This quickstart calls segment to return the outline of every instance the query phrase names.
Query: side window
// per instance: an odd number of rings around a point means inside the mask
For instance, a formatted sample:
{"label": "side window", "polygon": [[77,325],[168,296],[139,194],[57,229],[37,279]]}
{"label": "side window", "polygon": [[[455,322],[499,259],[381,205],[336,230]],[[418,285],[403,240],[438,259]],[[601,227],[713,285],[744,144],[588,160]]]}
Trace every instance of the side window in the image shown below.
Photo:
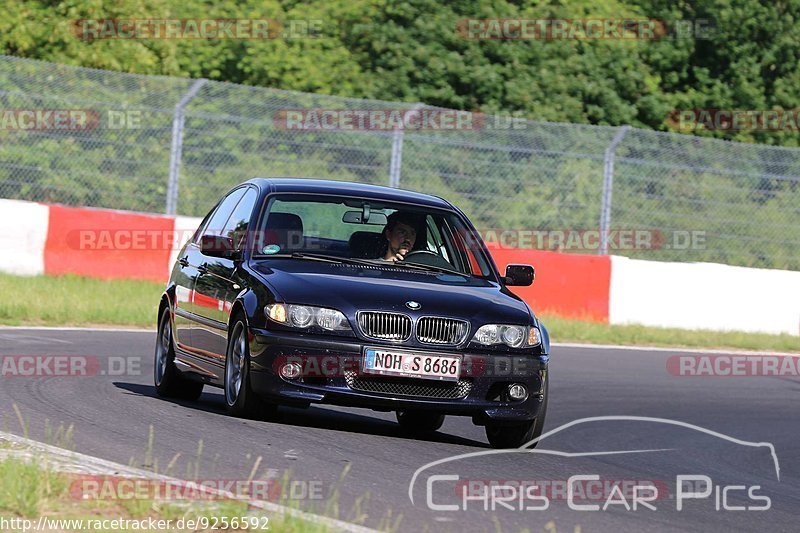
{"label": "side window", "polygon": [[439,228],[442,239],[442,248],[448,251],[453,258],[451,262],[460,272],[471,272],[463,248],[463,246],[455,236],[452,229],[446,220],[441,220]]}
{"label": "side window", "polygon": [[203,235],[222,235],[226,224],[236,206],[245,194],[245,189],[241,188],[230,193],[227,197],[223,199],[210,219],[203,232]]}
{"label": "side window", "polygon": [[443,237],[447,243],[448,247],[452,249],[457,259],[459,270],[466,272],[471,272],[473,275],[481,277],[488,277],[492,271],[483,259],[482,254],[476,252],[479,247],[478,243],[473,240],[476,238],[464,225],[457,221],[453,228],[447,223],[441,228]]}
{"label": "side window", "polygon": [[246,240],[248,227],[257,198],[257,191],[250,186],[241,201],[237,205],[231,216],[223,228],[222,235],[231,238],[234,244],[234,249],[241,250]]}
{"label": "side window", "polygon": [[214,211],[213,208],[203,219],[197,229],[194,233],[191,239],[192,243],[198,244],[202,235],[204,234],[205,228],[208,223],[210,218]]}
{"label": "side window", "polygon": [[427,234],[428,239],[427,248],[429,250],[435,251],[446,260],[452,264],[452,263],[436,221],[431,215],[426,216]]}

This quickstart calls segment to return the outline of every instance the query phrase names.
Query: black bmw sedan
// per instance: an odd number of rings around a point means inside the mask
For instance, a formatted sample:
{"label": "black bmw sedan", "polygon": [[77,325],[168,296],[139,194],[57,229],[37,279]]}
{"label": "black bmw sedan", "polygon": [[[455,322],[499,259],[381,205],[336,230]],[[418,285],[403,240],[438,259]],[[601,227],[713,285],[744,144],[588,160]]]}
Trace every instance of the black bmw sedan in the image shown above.
{"label": "black bmw sedan", "polygon": [[507,287],[533,283],[533,267],[511,264],[501,276],[474,227],[460,210],[442,198],[384,187],[313,179],[253,179],[230,190],[204,219],[193,237],[180,252],[160,304],[154,378],[158,395],[197,400],[205,384],[222,388],[231,415],[262,418],[274,412],[278,405],[306,406],[323,403],[396,412],[399,425],[410,432],[437,431],[447,415],[470,416],[475,424],[485,426],[487,438],[494,447],[518,447],[541,435],[548,401],[549,335],[527,304]]}

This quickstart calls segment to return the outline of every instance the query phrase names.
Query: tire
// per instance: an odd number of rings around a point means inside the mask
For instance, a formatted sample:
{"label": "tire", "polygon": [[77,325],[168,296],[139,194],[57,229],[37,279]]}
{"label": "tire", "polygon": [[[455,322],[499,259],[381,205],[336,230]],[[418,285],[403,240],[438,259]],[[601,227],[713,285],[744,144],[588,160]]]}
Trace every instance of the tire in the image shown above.
{"label": "tire", "polygon": [[186,379],[181,376],[174,363],[175,353],[170,307],[165,307],[159,321],[156,346],[154,358],[154,384],[157,395],[163,397],[181,399],[194,401],[198,399],[202,393],[204,387],[203,383]]}
{"label": "tire", "polygon": [[[544,399],[540,407],[539,416],[533,420],[522,423],[514,424],[505,424],[488,422],[485,427],[485,432],[488,440],[491,446],[496,449],[517,448],[522,446],[532,440],[541,436],[543,430],[546,414],[549,395],[549,376],[545,384]],[[538,441],[527,447],[530,449],[534,448],[538,445]]]}
{"label": "tire", "polygon": [[396,411],[397,420],[403,430],[413,433],[421,433],[434,432],[441,428],[445,419],[445,415],[423,411]]}
{"label": "tire", "polygon": [[252,419],[265,419],[274,415],[277,410],[276,405],[266,403],[253,392],[250,383],[250,363],[249,342],[247,336],[248,329],[243,319],[237,318],[231,330],[226,357],[224,377],[224,393],[226,408],[229,414],[236,417]]}

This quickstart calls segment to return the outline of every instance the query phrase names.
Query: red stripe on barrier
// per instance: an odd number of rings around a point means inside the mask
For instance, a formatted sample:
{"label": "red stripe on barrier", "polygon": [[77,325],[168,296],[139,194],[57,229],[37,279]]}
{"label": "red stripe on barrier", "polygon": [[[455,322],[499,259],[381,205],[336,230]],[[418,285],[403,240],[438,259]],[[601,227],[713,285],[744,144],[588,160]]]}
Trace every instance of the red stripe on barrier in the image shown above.
{"label": "red stripe on barrier", "polygon": [[72,274],[104,279],[132,279],[166,281],[175,223],[172,217],[140,214],[100,209],[75,208],[51,205],[48,232],[45,248],[45,273],[49,275]]}
{"label": "red stripe on barrier", "polygon": [[525,300],[537,314],[548,313],[568,318],[573,318],[605,323],[609,322],[609,308],[611,265],[610,256],[583,255],[524,249],[499,249],[490,251],[502,275],[508,263],[529,264],[534,266],[536,274],[534,284],[528,287],[509,287],[510,290]]}
{"label": "red stripe on barrier", "polygon": [[[104,279],[138,279],[165,281],[169,271],[170,251],[173,245],[175,222],[172,217],[131,213],[111,210],[78,208],[51,205],[48,232],[45,249],[45,271],[47,275],[74,274]],[[531,287],[512,287],[511,290],[525,300],[535,312],[607,323],[609,319],[611,260],[608,256],[583,255],[524,249],[492,249],[492,255],[502,274],[509,263],[532,264],[536,270],[536,280]]]}

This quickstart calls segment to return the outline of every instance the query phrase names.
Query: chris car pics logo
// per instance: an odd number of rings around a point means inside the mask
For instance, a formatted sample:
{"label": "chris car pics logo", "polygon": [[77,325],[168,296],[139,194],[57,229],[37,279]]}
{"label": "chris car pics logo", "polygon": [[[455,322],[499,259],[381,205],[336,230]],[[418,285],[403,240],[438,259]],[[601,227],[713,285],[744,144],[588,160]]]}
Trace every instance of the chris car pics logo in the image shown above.
{"label": "chris car pics logo", "polygon": [[[764,483],[780,479],[780,466],[772,443],[746,441],[685,422],[661,418],[626,416],[601,416],[579,419],[552,430],[518,448],[467,453],[427,463],[415,471],[409,483],[408,495],[412,503],[436,512],[488,511],[532,512],[548,510],[554,503],[566,503],[570,511],[605,512],[623,508],[627,511],[652,512],[662,509],[672,509],[679,512],[692,508],[710,508],[716,511],[767,511],[773,506]],[[528,454],[529,458],[519,464],[534,464],[530,456],[538,454],[563,458],[568,467],[567,459],[634,454],[653,454],[675,451],[675,448],[663,448],[578,452],[571,452],[529,447],[571,427],[592,423],[610,423],[619,421],[661,424],[695,431],[734,445],[763,450],[769,454],[769,462],[774,469],[762,483],[738,481],[732,483],[714,478],[723,474],[710,475],[704,472],[690,471],[659,479],[643,478],[619,479],[592,472],[569,475],[561,479],[544,479],[533,474],[529,479],[523,475],[516,479],[469,479],[460,474],[458,461],[480,461],[485,457],[503,455]],[[421,492],[423,499],[414,497]]]}

